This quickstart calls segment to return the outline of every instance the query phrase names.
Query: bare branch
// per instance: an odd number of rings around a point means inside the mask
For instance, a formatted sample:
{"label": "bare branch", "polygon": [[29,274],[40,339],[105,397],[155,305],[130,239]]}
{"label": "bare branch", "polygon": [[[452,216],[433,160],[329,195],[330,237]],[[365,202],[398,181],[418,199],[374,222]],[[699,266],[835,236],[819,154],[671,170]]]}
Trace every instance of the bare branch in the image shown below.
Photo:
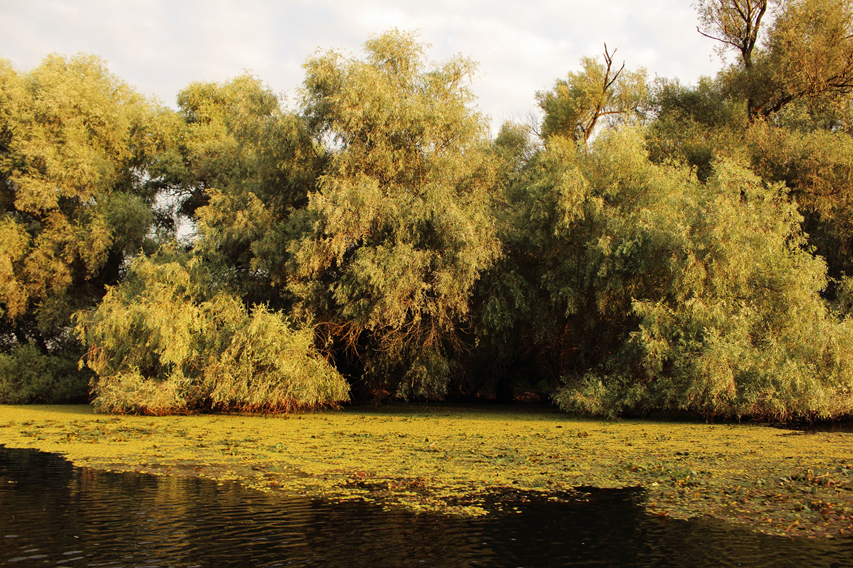
{"label": "bare branch", "polygon": [[702,25],[697,27],[697,31],[705,37],[722,43],[740,51],[743,62],[748,69],[752,67],[752,53],[757,43],[761,25],[761,21],[767,10],[768,0],[719,0],[712,2],[706,1],[699,2],[698,9]]}

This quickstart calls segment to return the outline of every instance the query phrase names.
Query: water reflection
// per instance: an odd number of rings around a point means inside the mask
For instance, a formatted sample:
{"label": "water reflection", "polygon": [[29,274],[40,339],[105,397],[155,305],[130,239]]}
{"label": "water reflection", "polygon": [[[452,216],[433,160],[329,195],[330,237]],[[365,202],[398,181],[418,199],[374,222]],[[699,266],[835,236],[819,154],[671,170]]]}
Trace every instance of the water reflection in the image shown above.
{"label": "water reflection", "polygon": [[73,466],[56,456],[28,450],[0,449],[0,563],[22,566],[350,566],[744,566],[853,566],[853,540],[793,540],[754,534],[721,523],[664,521],[643,513],[641,491],[591,491],[588,502],[556,504],[544,502],[516,503],[517,512],[497,513],[481,519],[461,519],[384,510],[364,503],[331,504],[312,500],[264,494],[204,480],[102,472]]}

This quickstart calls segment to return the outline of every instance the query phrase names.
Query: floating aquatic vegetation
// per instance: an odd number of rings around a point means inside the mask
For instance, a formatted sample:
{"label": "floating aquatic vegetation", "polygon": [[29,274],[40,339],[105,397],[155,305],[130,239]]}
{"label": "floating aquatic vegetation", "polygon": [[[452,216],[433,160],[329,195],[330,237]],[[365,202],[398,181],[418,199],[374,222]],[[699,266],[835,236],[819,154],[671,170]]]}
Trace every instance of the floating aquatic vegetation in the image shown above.
{"label": "floating aquatic vegetation", "polygon": [[96,415],[86,406],[0,406],[0,445],[61,453],[78,465],[121,471],[200,476],[222,481],[234,480],[250,488],[342,500],[359,499],[408,508],[468,515],[485,515],[484,500],[518,491],[539,491],[544,498],[566,496],[579,487],[643,487],[648,511],[663,517],[684,518],[707,516],[745,524],[755,530],[773,534],[834,536],[853,534],[853,433],[837,432],[802,433],[759,425],[580,420],[549,409],[525,407],[400,406],[358,408],[298,415],[262,416],[218,415],[153,417]]}

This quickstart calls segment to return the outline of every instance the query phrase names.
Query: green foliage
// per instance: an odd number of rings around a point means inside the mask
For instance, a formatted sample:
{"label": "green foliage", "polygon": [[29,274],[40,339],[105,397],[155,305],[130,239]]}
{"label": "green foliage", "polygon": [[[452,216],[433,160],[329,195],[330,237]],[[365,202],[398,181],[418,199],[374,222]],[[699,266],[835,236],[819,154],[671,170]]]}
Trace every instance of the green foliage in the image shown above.
{"label": "green foliage", "polygon": [[[695,87],[689,88],[682,85],[677,81],[658,80],[655,85],[652,105],[655,109],[656,118],[649,126],[646,132],[646,141],[650,157],[655,163],[670,162],[680,162],[695,168],[700,180],[705,181],[712,174],[712,163],[719,154],[735,157],[736,152],[743,149],[742,133],[748,126],[746,103],[726,95],[720,81],[703,77]],[[731,149],[735,155],[727,153]]]}
{"label": "green foliage", "polygon": [[196,223],[197,237],[194,243],[195,254],[211,265],[218,267],[221,277],[227,278],[248,304],[265,303],[283,308],[289,307],[280,290],[270,284],[283,284],[288,236],[284,225],[294,209],[304,207],[324,162],[323,152],[309,137],[302,117],[282,110],[279,98],[258,79],[249,75],[243,75],[224,83],[192,83],[178,94],[179,109],[173,144],[161,154],[151,170],[179,203],[179,212]]}
{"label": "green foliage", "polygon": [[481,271],[491,264],[500,250],[487,204],[495,170],[482,118],[470,109],[471,95],[466,83],[474,67],[469,60],[458,58],[438,67],[427,68],[422,49],[411,35],[393,31],[366,42],[364,61],[330,51],[307,61],[304,88],[304,111],[312,131],[329,146],[330,162],[319,180],[319,191],[310,194],[308,207],[294,216],[290,289],[301,302],[301,308],[316,315],[344,351],[346,345],[365,358],[355,364],[376,384],[396,388],[401,395],[435,396],[445,392],[450,365],[447,360],[467,319],[471,290]]}
{"label": "green foliage", "polygon": [[849,0],[788,0],[782,4],[773,26],[768,35],[766,54],[762,63],[766,68],[761,74],[768,79],[754,105],[756,111],[766,116],[781,109],[792,101],[805,100],[813,104],[839,97],[848,97],[853,89],[853,3]]}
{"label": "green foliage", "polygon": [[635,134],[606,135],[584,161],[572,184],[584,192],[556,202],[558,210],[575,212],[565,225],[565,246],[577,245],[557,266],[573,279],[544,276],[563,285],[553,290],[561,294],[568,313],[594,319],[615,341],[587,371],[567,376],[567,386],[556,398],[562,408],[600,413],[642,412],[654,409],[686,410],[722,416],[828,417],[853,410],[853,354],[848,347],[853,339],[851,322],[836,320],[819,296],[826,285],[824,262],[806,253],[795,204],[788,201],[778,185],[768,185],[734,162],[718,161],[707,184],[701,184],[682,169],[649,164]]}
{"label": "green foliage", "polygon": [[760,121],[745,133],[744,147],[748,150],[753,170],[764,179],[785,184],[806,218],[806,227],[810,234],[809,242],[829,264],[831,275],[836,278],[845,273],[853,273],[851,258],[853,251],[853,138],[846,132],[821,129],[808,132],[776,127]]}
{"label": "green foliage", "polygon": [[97,310],[77,314],[78,331],[87,349],[86,363],[98,376],[94,383],[94,406],[99,412],[164,414],[206,410],[288,411],[338,403],[348,398],[348,386],[342,378],[313,348],[313,331],[306,327],[295,328],[280,314],[256,305],[249,313],[238,298],[219,288],[209,272],[197,259],[183,259],[173,253],[165,252],[154,260],[140,258],[133,263],[125,283],[109,290]]}
{"label": "green foliage", "polygon": [[0,216],[0,333],[4,340],[13,335],[21,346],[34,341],[45,353],[67,343],[70,315],[77,309],[92,306],[104,292],[104,286],[117,283],[123,261],[140,250],[151,226],[154,196],[141,174],[158,146],[157,129],[162,112],[108,72],[100,59],[85,55],[67,59],[55,55],[47,57],[41,65],[27,74],[18,74],[5,62],[0,63],[0,203],[4,207]]}
{"label": "green foliage", "polygon": [[256,77],[246,74],[224,83],[191,83],[178,94],[178,110],[174,141],[151,169],[178,196],[183,214],[195,218],[198,209],[210,202],[209,190],[214,189],[240,195],[251,193],[278,212],[294,205],[303,205],[316,173],[317,155],[299,117],[283,111],[278,97]]}
{"label": "green foliage", "polygon": [[846,127],[850,119],[850,98],[839,93],[796,97],[766,119],[750,115],[749,106],[758,99],[744,99],[745,94],[731,91],[732,70],[728,70],[713,81],[704,78],[695,88],[685,88],[674,82],[659,82],[655,94],[656,119],[646,132],[650,157],[657,163],[674,162],[687,164],[695,169],[700,179],[706,181],[712,174],[714,161],[723,157],[750,165],[754,172],[769,183],[783,182],[788,189],[789,198],[795,200],[802,215],[810,246],[829,263],[829,274],[835,279],[853,270],[851,262],[850,183],[853,170],[851,137]]}
{"label": "green foliage", "polygon": [[[439,65],[429,62],[415,35],[393,31],[368,40],[361,58],[329,50],[308,59],[299,110],[291,113],[260,79],[246,74],[222,83],[192,83],[178,95],[178,112],[163,110],[132,91],[93,57],[50,58],[27,75],[0,63],[0,400],[59,401],[85,396],[85,373],[68,369],[83,340],[97,410],[155,414],[212,410],[277,411],[332,405],[348,399],[350,386],[430,399],[489,390],[511,399],[513,382],[535,385],[567,410],[608,415],[664,410],[696,412],[710,416],[831,417],[853,413],[853,329],[851,321],[853,129],[853,4],[848,0],[785,0],[769,11],[765,0],[698,1],[701,32],[740,52],[740,61],[691,88],[662,78],[650,89],[644,71],[626,72],[607,51],[535,97],[544,115],[538,140],[520,125],[505,124],[494,141],[469,89],[475,64],[461,56]],[[164,246],[180,217],[195,225],[194,240],[184,253]],[[157,209],[164,196],[174,209]]]}
{"label": "green foliage", "polygon": [[698,0],[694,5],[697,10],[700,22],[699,31],[705,36],[718,41],[722,43],[721,50],[732,49],[739,51],[745,68],[751,68],[753,64],[752,57],[753,51],[758,44],[762,21],[768,10],[768,0]]}
{"label": "green foliage", "polygon": [[740,52],[740,61],[720,75],[729,93],[746,101],[750,118],[769,117],[792,102],[805,101],[811,105],[820,106],[840,98],[848,98],[853,88],[853,4],[848,0],[782,0],[776,3],[775,18],[769,26],[765,26],[769,3],[765,0],[701,0],[697,5],[703,35],[721,42],[724,49],[732,48]]}
{"label": "green foliage", "polygon": [[77,369],[76,357],[57,355],[49,356],[44,354],[33,345],[22,345],[14,348],[6,353],[0,353],[0,404],[27,404],[36,403],[57,404],[86,402],[88,398],[89,373]]}
{"label": "green foliage", "polygon": [[646,71],[642,68],[635,72],[625,71],[624,64],[618,69],[613,68],[612,54],[608,52],[605,44],[604,64],[590,57],[581,58],[582,71],[569,73],[567,79],[557,81],[552,91],[537,92],[536,99],[545,116],[542,123],[542,136],[546,138],[557,134],[580,141],[586,142],[590,139],[600,119],[612,126],[621,122],[627,122],[642,116],[649,97],[649,91],[646,81]]}

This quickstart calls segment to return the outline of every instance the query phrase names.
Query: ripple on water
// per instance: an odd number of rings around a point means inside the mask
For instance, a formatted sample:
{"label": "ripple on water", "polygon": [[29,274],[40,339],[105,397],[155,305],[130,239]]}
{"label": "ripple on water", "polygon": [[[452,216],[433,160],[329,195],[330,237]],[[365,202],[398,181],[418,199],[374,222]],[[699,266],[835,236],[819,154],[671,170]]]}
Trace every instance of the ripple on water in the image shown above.
{"label": "ripple on water", "polygon": [[647,515],[642,507],[643,492],[636,490],[590,490],[584,502],[555,503],[546,501],[516,502],[512,512],[495,512],[483,518],[467,519],[384,510],[371,504],[352,502],[340,504],[260,493],[206,480],[105,472],[72,466],[60,457],[29,450],[0,449],[0,556],[0,563],[21,566],[325,566],[578,566],[601,565],[638,566],[853,566],[853,540],[793,540],[748,532],[739,527],[711,520],[685,521],[665,520]]}

